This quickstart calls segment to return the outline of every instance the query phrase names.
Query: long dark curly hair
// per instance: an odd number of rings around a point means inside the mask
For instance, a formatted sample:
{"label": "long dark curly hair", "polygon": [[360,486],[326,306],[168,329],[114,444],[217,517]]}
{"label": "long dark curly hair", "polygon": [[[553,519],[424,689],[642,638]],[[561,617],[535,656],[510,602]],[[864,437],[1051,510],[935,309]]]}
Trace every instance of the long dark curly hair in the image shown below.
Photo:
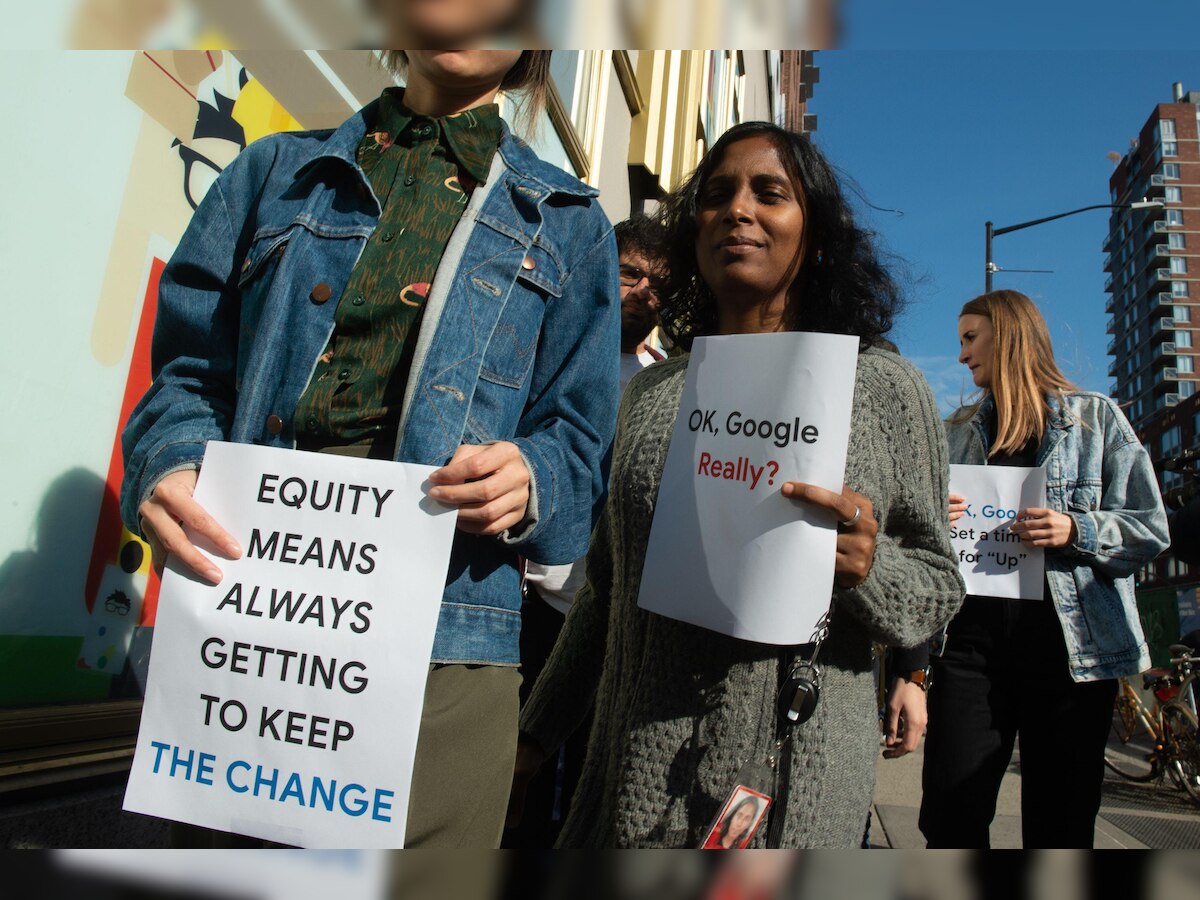
{"label": "long dark curly hair", "polygon": [[696,254],[698,200],[708,179],[733,143],[759,135],[770,140],[798,191],[805,218],[804,254],[791,288],[785,323],[788,329],[858,335],[863,348],[878,344],[892,327],[904,303],[900,290],[874,246],[874,234],[858,226],[831,165],[807,137],[765,122],[747,122],[733,126],[720,137],[685,182],[664,200],[659,213],[671,237],[668,246],[669,275],[661,312],[661,323],[673,341],[688,350],[694,337],[715,334],[719,323],[716,300],[699,273]]}

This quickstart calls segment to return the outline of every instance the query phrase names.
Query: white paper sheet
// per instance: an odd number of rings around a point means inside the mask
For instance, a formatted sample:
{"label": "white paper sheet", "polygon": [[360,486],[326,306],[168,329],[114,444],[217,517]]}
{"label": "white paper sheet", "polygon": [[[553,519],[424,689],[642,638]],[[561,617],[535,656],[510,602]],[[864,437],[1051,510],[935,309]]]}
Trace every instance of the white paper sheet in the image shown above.
{"label": "white paper sheet", "polygon": [[803,333],[702,337],[695,341],[660,488],[640,590],[639,607],[745,640],[782,645],[807,642],[831,599],[836,549],[835,516],[783,496],[779,490],[786,480],[811,483],[838,492],[842,490],[857,360],[857,337]]}
{"label": "white paper sheet", "polygon": [[968,510],[952,528],[952,542],[968,594],[1017,599],[1042,599],[1044,595],[1044,550],[1024,544],[1010,529],[1018,511],[1025,508],[1046,506],[1046,480],[1044,468],[996,466],[950,465],[950,492],[966,497]]}
{"label": "white paper sheet", "polygon": [[221,585],[209,586],[170,562],[163,580],[142,721],[125,800],[125,809],[303,847],[326,848],[402,847],[413,759],[427,673],[456,520],[455,511],[427,499],[422,488],[431,467],[210,441],[194,497],[241,543],[247,554],[235,562],[210,554],[225,575]]}

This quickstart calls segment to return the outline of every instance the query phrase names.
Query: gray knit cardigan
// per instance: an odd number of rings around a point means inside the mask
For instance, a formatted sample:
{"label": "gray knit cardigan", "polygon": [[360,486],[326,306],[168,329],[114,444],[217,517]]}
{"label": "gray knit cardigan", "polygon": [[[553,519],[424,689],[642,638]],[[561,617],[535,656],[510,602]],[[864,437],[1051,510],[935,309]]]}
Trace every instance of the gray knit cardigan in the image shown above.
{"label": "gray knit cardigan", "polygon": [[[587,579],[566,619],[563,632],[522,714],[521,729],[551,752],[578,726],[594,698],[595,714],[585,765],[559,844],[566,847],[694,847],[730,789],[743,762],[763,756],[773,739],[779,662],[777,647],[739,640],[640,610],[635,604],[659,485],[689,360],[683,357],[654,365],[635,376],[626,391],[619,416],[608,503],[592,537],[586,565]],[[830,632],[819,659],[822,692],[814,717],[797,729],[783,847],[858,847],[872,796],[880,738],[872,664],[872,640],[895,646],[914,646],[947,622],[960,606],[965,589],[951,551],[947,521],[948,461],[943,430],[930,389],[915,368],[895,354],[870,348],[859,355],[845,482],[871,499],[879,525],[876,553],[868,579],[855,590],[834,589]],[[754,844],[763,845],[766,828],[760,828]],[[676,566],[695,565],[696,560],[678,559]]]}

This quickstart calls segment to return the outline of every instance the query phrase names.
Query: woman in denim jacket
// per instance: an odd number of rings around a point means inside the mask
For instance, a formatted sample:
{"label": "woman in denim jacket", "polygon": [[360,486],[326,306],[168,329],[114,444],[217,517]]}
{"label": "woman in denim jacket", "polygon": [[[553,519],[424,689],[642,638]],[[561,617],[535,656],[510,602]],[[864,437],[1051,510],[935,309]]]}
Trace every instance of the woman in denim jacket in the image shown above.
{"label": "woman in denim jacket", "polygon": [[407,840],[410,845],[486,847],[498,845],[516,745],[520,616],[518,555],[553,565],[582,555],[602,498],[618,400],[619,300],[615,241],[594,189],[543,161],[509,132],[493,101],[499,90],[546,91],[549,51],[408,51],[406,89],[392,88],[335,130],[278,134],[253,143],[222,173],[204,199],[162,276],[153,345],[153,383],[126,426],[122,510],[127,525],[145,535],[159,564],[167,551],[211,582],[222,573],[186,539],[180,521],[234,558],[242,548],[191,499],[207,440],[222,440],[436,465],[430,495],[460,509],[435,639],[412,786]]}
{"label": "woman in denim jacket", "polygon": [[[921,828],[931,847],[987,847],[999,789],[1019,733],[1022,783],[1022,827],[1024,847],[1091,847],[1103,776],[1103,756],[1118,679],[1150,667],[1134,596],[1133,575],[1169,545],[1167,523],[1151,463],[1127,419],[1108,396],[1076,390],[1056,367],[1045,321],[1030,299],[1015,291],[994,291],[965,304],[959,318],[960,358],[983,393],[982,400],[951,415],[946,428],[952,464],[1038,466],[1046,468],[1047,508],[1023,508],[1011,528],[1027,544],[1045,549],[1045,600],[1014,600],[969,595],[949,627],[945,651],[934,663],[924,764]],[[971,499],[951,495],[951,522],[963,515]]]}

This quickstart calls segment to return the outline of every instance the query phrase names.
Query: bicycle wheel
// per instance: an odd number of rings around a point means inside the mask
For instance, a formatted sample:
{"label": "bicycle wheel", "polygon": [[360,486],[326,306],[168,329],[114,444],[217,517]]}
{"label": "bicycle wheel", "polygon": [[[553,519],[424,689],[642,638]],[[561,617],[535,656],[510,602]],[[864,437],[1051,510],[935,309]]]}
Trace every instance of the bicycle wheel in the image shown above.
{"label": "bicycle wheel", "polygon": [[1200,804],[1200,743],[1198,739],[1197,719],[1190,709],[1180,704],[1168,704],[1162,708],[1162,718],[1164,730],[1164,752],[1167,770],[1178,785],[1187,792],[1193,801]]}
{"label": "bicycle wheel", "polygon": [[1121,724],[1115,715],[1112,730],[1104,755],[1104,764],[1115,773],[1125,779],[1136,782],[1148,782],[1159,776],[1158,757],[1155,748],[1148,735],[1142,734],[1135,740],[1126,743],[1122,738]]}
{"label": "bicycle wheel", "polygon": [[1115,702],[1115,713],[1113,723],[1114,732],[1122,744],[1128,743],[1138,732],[1145,733],[1145,727],[1140,715],[1139,704],[1131,695],[1132,688],[1125,679],[1120,679],[1119,692]]}

